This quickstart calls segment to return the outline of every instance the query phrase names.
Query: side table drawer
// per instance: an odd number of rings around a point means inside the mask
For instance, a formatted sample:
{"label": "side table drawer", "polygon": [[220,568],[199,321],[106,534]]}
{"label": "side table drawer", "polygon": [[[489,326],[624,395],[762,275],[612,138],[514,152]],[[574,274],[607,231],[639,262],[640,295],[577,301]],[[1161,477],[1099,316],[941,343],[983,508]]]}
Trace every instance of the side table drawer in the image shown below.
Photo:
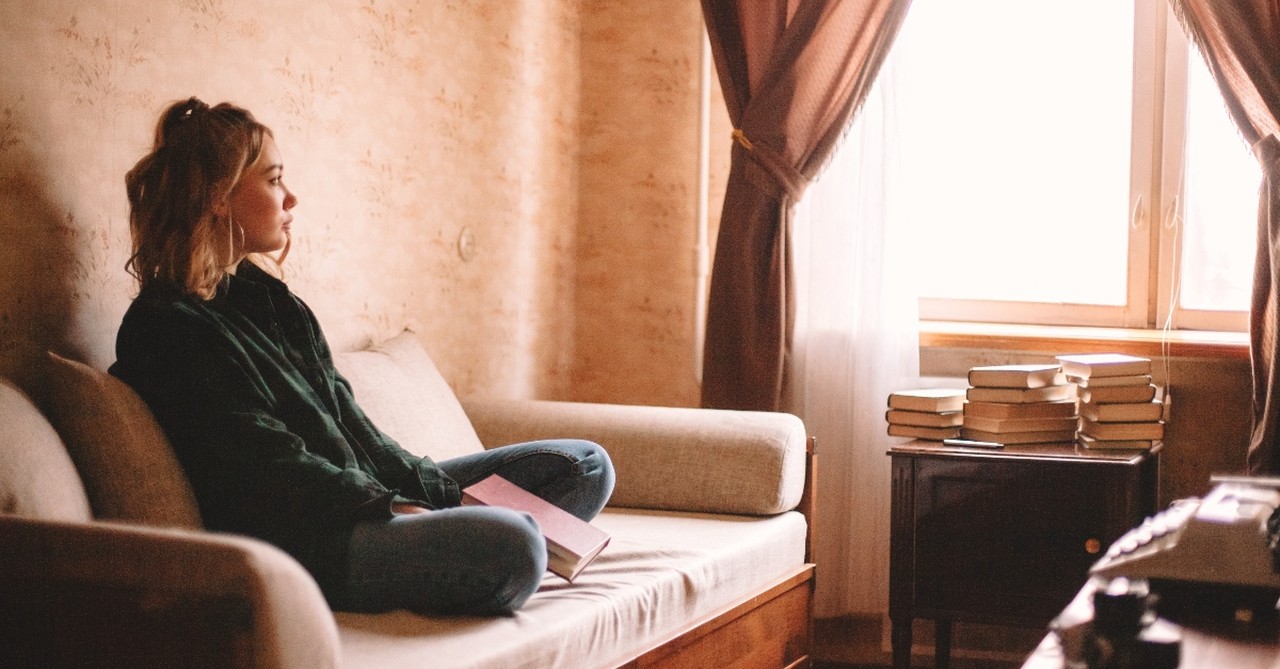
{"label": "side table drawer", "polygon": [[917,459],[913,503],[915,511],[915,609],[963,616],[970,619],[1040,624],[1049,620],[1071,599],[1100,550],[1133,526],[1131,504],[1125,503],[1130,480],[1126,469],[1079,462],[1012,461],[956,462],[939,459]]}

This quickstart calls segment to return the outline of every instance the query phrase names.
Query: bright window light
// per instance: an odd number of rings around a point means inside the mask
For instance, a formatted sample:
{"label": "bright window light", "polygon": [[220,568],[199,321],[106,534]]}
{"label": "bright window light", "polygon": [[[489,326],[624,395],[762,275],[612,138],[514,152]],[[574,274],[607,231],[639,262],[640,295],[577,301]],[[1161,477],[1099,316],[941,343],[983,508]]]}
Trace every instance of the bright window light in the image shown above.
{"label": "bright window light", "polygon": [[920,285],[924,297],[1111,305],[1123,304],[1126,298],[1133,42],[1133,5],[1115,0],[1078,0],[1068,3],[1029,2],[1025,0],[914,0],[895,50],[894,92],[896,101],[902,179],[896,183],[896,224],[910,226],[918,240]]}
{"label": "bright window light", "polygon": [[915,0],[884,72],[896,127],[888,220],[913,238],[922,317],[929,319],[1242,331],[1246,329],[1253,270],[1260,168],[1233,123],[1202,57],[1188,45],[1165,0],[1079,0],[1069,3],[1022,0]]}
{"label": "bright window light", "polygon": [[1249,308],[1254,255],[1259,186],[1261,182],[1260,168],[1226,111],[1221,95],[1200,55],[1193,52],[1189,60],[1185,184],[1185,237],[1182,241],[1180,306],[1189,309],[1243,311]]}

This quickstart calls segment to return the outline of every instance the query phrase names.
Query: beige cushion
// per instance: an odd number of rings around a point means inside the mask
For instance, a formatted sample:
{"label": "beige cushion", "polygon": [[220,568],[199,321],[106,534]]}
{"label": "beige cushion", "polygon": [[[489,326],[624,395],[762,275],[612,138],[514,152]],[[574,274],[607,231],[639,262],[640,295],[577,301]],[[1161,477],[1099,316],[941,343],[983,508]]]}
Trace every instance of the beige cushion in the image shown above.
{"label": "beige cushion", "polygon": [[335,365],[352,386],[356,401],[380,430],[397,441],[406,450],[416,455],[428,456],[437,461],[482,451],[483,447],[475,431],[453,392],[413,333],[406,331],[372,349],[335,354]]}
{"label": "beige cushion", "polygon": [[807,440],[804,423],[796,416],[784,413],[526,400],[498,400],[471,398],[464,405],[484,443],[496,444],[570,436],[598,442],[609,452],[618,478],[609,505],[621,507],[768,515],[796,508],[804,489]]}
{"label": "beige cushion", "polygon": [[108,374],[78,362],[50,353],[48,376],[39,394],[41,407],[63,440],[81,476],[95,515],[99,519],[125,520],[151,525],[190,528],[201,528],[202,524],[193,492],[164,433],[145,404],[128,385]]}
{"label": "beige cushion", "polygon": [[87,521],[91,519],[91,511],[81,480],[58,435],[31,400],[8,380],[0,379],[0,429],[4,433],[0,441],[0,513],[54,520]]}

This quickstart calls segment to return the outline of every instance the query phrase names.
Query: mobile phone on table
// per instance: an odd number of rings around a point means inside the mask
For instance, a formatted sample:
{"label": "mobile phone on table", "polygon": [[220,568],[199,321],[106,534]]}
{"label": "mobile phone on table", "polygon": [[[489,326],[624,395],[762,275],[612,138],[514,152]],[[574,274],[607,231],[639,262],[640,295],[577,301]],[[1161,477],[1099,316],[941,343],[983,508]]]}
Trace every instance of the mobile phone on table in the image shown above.
{"label": "mobile phone on table", "polygon": [[995,449],[1000,449],[1004,447],[1003,443],[957,438],[948,438],[943,440],[943,444],[949,446],[972,448]]}

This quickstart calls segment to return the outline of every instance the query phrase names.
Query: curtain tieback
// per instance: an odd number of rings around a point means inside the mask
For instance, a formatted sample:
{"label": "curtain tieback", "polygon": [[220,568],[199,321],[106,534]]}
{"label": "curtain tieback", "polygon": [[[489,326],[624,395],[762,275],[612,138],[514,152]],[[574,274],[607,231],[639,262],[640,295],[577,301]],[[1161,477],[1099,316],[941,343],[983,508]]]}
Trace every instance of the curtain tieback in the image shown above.
{"label": "curtain tieback", "polygon": [[1272,163],[1280,159],[1280,137],[1276,134],[1269,134],[1256,142],[1253,146],[1252,150],[1255,156],[1260,163],[1265,173],[1270,171]]}
{"label": "curtain tieback", "polygon": [[795,203],[800,200],[809,184],[808,179],[767,144],[756,145],[748,139],[742,129],[736,127],[732,133],[733,140],[745,149],[752,160],[767,172],[781,189],[781,194],[787,194]]}

